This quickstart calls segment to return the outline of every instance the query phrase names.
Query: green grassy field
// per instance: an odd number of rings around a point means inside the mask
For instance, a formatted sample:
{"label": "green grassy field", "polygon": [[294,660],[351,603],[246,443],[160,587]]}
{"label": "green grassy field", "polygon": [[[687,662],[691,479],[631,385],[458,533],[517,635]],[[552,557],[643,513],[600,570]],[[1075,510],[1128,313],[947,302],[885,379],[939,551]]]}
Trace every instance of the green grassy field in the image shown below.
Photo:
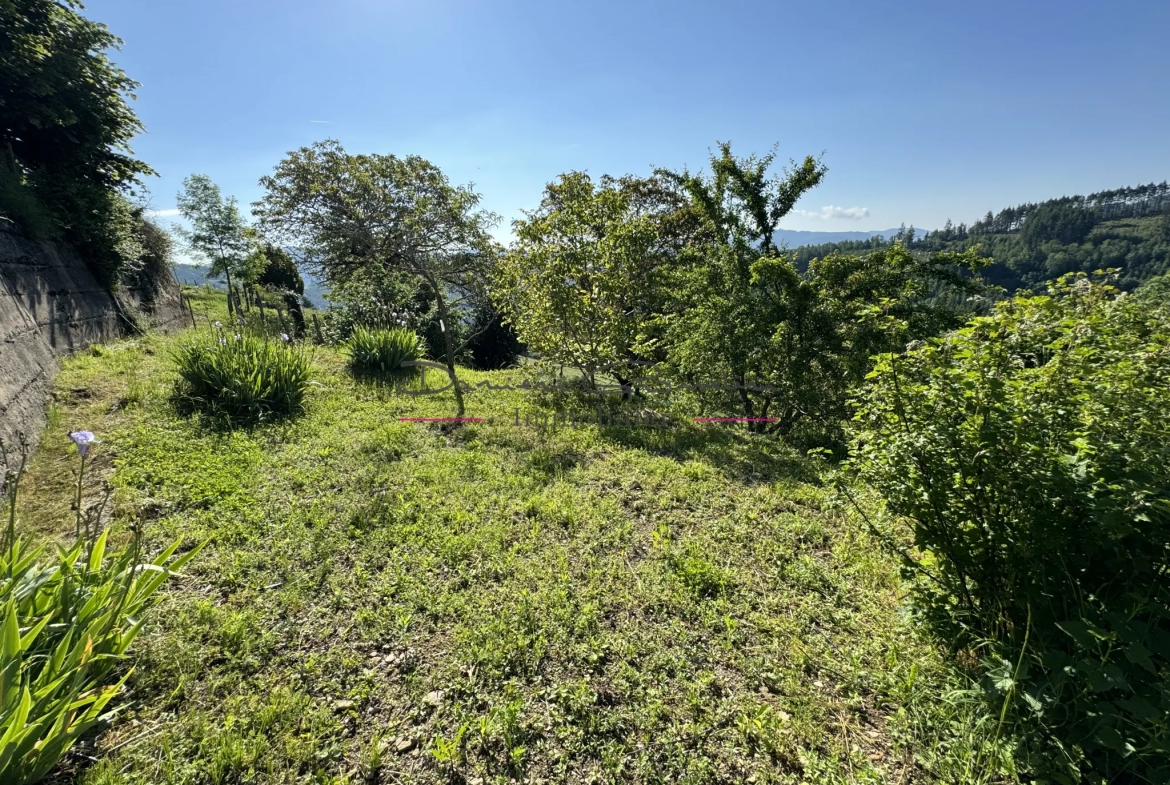
{"label": "green grassy field", "polygon": [[[85,351],[65,362],[45,435],[31,467],[20,513],[24,532],[42,540],[72,534],[70,495],[75,459],[66,431],[86,428],[98,434],[91,493],[103,479],[115,486],[114,533],[138,517],[154,547],[180,536],[188,548],[207,538],[211,544],[165,592],[127,666],[134,666],[120,718],[65,760],[56,780],[86,783],[632,782],[875,783],[1006,781],[993,741],[995,724],[976,711],[937,651],[916,634],[904,610],[896,565],[827,489],[819,467],[772,440],[721,427],[684,424],[664,431],[587,427],[553,430],[513,426],[513,410],[560,405],[519,392],[478,390],[467,395],[468,413],[491,421],[458,427],[398,422],[401,416],[448,416],[454,411],[451,394],[412,398],[352,381],[337,350],[315,350],[316,382],[303,419],[248,431],[216,432],[176,413],[169,401],[174,372],[169,350],[188,334],[150,335]],[[469,382],[518,380],[527,370],[464,374]],[[196,310],[222,316],[218,295],[196,293]]]}

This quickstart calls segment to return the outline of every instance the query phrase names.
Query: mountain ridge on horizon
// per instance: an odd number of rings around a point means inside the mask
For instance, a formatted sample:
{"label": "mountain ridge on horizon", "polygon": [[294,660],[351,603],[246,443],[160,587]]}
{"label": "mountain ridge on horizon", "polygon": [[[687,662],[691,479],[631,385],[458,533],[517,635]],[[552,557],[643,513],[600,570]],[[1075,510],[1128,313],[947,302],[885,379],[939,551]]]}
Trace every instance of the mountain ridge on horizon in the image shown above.
{"label": "mountain ridge on horizon", "polygon": [[[786,245],[789,249],[793,249],[804,246],[819,245],[830,243],[866,240],[878,235],[888,238],[897,234],[903,227],[881,230],[826,231],[814,230],[777,229],[773,236],[775,243],[780,246]],[[926,230],[915,227],[917,236],[923,234]]]}

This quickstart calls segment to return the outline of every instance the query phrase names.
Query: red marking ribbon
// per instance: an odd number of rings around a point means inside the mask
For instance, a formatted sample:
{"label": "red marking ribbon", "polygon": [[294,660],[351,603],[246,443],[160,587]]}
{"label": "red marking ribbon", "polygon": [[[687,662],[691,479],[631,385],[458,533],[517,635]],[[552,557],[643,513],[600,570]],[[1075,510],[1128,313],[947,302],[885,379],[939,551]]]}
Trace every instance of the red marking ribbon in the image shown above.
{"label": "red marking ribbon", "polygon": [[405,422],[484,422],[486,418],[461,418],[457,417],[449,418],[405,417],[401,417],[398,421]]}
{"label": "red marking ribbon", "polygon": [[692,419],[696,422],[777,422],[780,418],[760,418],[738,417],[714,418],[699,418],[697,417]]}

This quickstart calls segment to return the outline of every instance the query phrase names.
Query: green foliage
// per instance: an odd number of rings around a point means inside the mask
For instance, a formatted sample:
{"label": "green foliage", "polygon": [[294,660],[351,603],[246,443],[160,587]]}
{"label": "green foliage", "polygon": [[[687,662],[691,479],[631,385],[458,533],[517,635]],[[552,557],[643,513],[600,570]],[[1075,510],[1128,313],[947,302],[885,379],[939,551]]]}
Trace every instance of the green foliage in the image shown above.
{"label": "green foliage", "polygon": [[[37,240],[50,239],[58,231],[53,216],[39,201],[34,190],[26,184],[21,174],[13,163],[7,160],[5,156],[0,155],[0,218],[5,218],[18,230]],[[6,223],[0,223],[1,228]]]}
{"label": "green foliage", "polygon": [[[123,262],[117,245],[129,235],[119,226],[121,192],[153,170],[130,155],[129,142],[143,128],[126,101],[137,85],[110,61],[105,53],[121,43],[105,26],[86,19],[76,12],[81,5],[71,0],[7,0],[0,7],[0,153],[20,182],[16,215],[33,234],[44,233],[49,222],[86,260],[100,281],[113,288]],[[2,190],[12,195],[11,177]],[[13,211],[10,198],[1,210]]]}
{"label": "green foliage", "polygon": [[578,368],[591,382],[598,368],[630,358],[641,328],[652,312],[661,257],[653,252],[659,238],[651,217],[637,214],[630,194],[614,178],[604,177],[597,187],[586,173],[573,172],[548,185],[540,208],[514,224],[517,241],[498,267],[493,294],[497,306],[523,342],[551,362]]}
{"label": "green foliage", "polygon": [[1118,295],[1117,290],[1081,276],[1061,278],[1047,296],[1014,298],[960,330],[909,351],[881,357],[855,421],[853,461],[862,478],[886,498],[890,511],[909,520],[919,556],[905,555],[921,615],[940,639],[959,647],[983,647],[989,694],[1035,754],[1030,766],[1071,784],[1071,767],[1110,780],[1124,772],[1153,783],[1170,777],[1170,420],[1164,397],[1170,381],[1170,307]]}
{"label": "green foliage", "polygon": [[685,258],[686,264],[675,269],[674,301],[660,320],[668,366],[685,384],[706,383],[723,388],[738,385],[738,395],[719,390],[704,398],[705,406],[734,406],[748,417],[767,417],[772,400],[748,388],[764,383],[771,359],[764,349],[776,326],[763,312],[772,306],[764,287],[758,285],[765,277],[772,288],[782,289],[796,283],[794,269],[777,255],[771,238],[780,219],[791,210],[802,194],[819,184],[827,169],[810,155],[799,168],[768,179],[768,173],[775,156],[739,158],[733,155],[729,144],[721,143],[719,155],[712,155],[709,176],[663,172],[686,195],[707,228],[707,235]]}
{"label": "green foliage", "polygon": [[698,543],[690,542],[683,547],[669,551],[666,558],[667,563],[672,572],[676,575],[689,592],[699,599],[718,597],[726,593],[733,582],[731,574],[726,570],[712,563]]}
{"label": "green foliage", "polygon": [[[350,155],[334,140],[290,152],[272,175],[261,178],[267,194],[253,208],[269,236],[306,253],[306,262],[335,286],[362,277],[378,279],[390,273],[404,274],[433,296],[442,344],[442,354],[452,381],[456,381],[455,359],[463,347],[454,334],[464,306],[487,300],[486,285],[499,252],[488,231],[499,217],[478,207],[482,197],[469,186],[453,186],[437,166],[418,156]],[[462,393],[457,382],[454,387],[458,415],[465,411]]]}
{"label": "green foliage", "polygon": [[21,785],[41,780],[82,735],[115,716],[105,708],[118,696],[130,672],[115,680],[127,650],[142,628],[144,612],[165,580],[199,552],[199,546],[172,560],[179,544],[178,540],[150,561],[143,561],[140,531],[135,528],[133,540],[118,552],[106,555],[109,529],[96,533],[105,504],[83,511],[81,493],[85,454],[83,450],[76,502],[78,522],[86,518],[86,534],[53,558],[45,556],[44,548],[28,549],[15,533],[18,487],[26,465],[27,445],[22,443],[18,464],[8,449],[0,451],[4,460],[3,489],[6,497],[8,525],[0,551],[0,781]]}
{"label": "green foliage", "polygon": [[250,424],[297,416],[303,413],[305,394],[311,381],[310,358],[305,349],[290,342],[244,333],[229,334],[218,328],[213,340],[197,339],[178,347],[175,354],[180,376],[176,389],[177,399],[185,405],[233,424]]}
{"label": "green foliage", "polygon": [[838,243],[800,248],[796,252],[798,265],[832,253],[864,253],[885,248],[897,240],[915,252],[965,251],[979,244],[984,255],[995,260],[982,273],[988,281],[1011,291],[1027,288],[1042,291],[1046,283],[1064,274],[1114,268],[1120,269],[1119,287],[1130,290],[1150,278],[1170,271],[1170,184],[1161,183],[1009,207],[972,224],[954,226],[950,221],[941,229],[910,238],[903,236],[888,241],[878,236],[866,241]]}
{"label": "green foliage", "polygon": [[478,309],[470,326],[472,336],[466,346],[472,366],[480,370],[496,370],[513,366],[518,362],[524,347],[512,327],[491,306],[485,306]]}
{"label": "green foliage", "polygon": [[965,299],[982,288],[967,274],[982,264],[974,253],[918,257],[899,245],[864,257],[835,254],[824,257],[802,271],[771,243],[777,221],[791,209],[800,195],[820,182],[825,168],[810,157],[798,168],[772,180],[766,176],[773,157],[739,159],[724,144],[706,179],[684,173],[672,176],[710,227],[707,241],[693,244],[691,252],[672,270],[671,301],[656,321],[666,369],[684,384],[708,387],[694,397],[706,412],[736,412],[746,417],[777,418],[773,426],[756,425],[817,442],[838,438],[850,388],[866,375],[872,354],[902,347],[906,342],[961,323],[959,315],[972,309]]}
{"label": "green foliage", "polygon": [[415,369],[405,366],[401,363],[420,359],[423,353],[423,342],[414,331],[401,327],[386,329],[372,329],[358,326],[345,344],[349,354],[349,365],[354,375],[375,376],[391,376],[407,374]]}
{"label": "green foliage", "polygon": [[1164,274],[1145,281],[1133,294],[1135,301],[1148,304],[1152,309],[1162,309],[1170,307],[1170,272]]}
{"label": "green foliage", "polygon": [[[268,264],[268,260],[255,244],[253,231],[248,227],[239,211],[235,197],[224,198],[218,186],[207,175],[195,174],[185,178],[182,191],[176,196],[180,214],[191,222],[192,229],[177,229],[191,253],[210,262],[209,276],[225,275],[229,291],[233,285],[233,276],[241,283],[255,281]],[[230,315],[233,309],[232,298],[228,299]]]}
{"label": "green foliage", "polygon": [[[331,306],[323,318],[326,342],[335,344],[346,341],[358,325],[373,328],[390,328],[396,326],[406,326],[424,333],[431,324],[437,322],[433,297],[427,288],[418,284],[417,280],[408,274],[396,271],[376,270],[363,275],[350,278],[334,286],[329,295]],[[441,335],[435,343],[427,342],[433,357],[441,348]]]}
{"label": "green foliage", "polygon": [[335,141],[325,141],[289,153],[272,174],[261,179],[267,194],[253,207],[268,235],[306,253],[306,263],[318,269],[332,286],[385,269],[397,269],[430,283],[471,284],[463,278],[481,270],[494,251],[487,230],[498,217],[477,208],[481,197],[468,187],[454,187],[435,165],[418,156],[350,155]]}
{"label": "green foliage", "polygon": [[1065,245],[1082,243],[1100,219],[1098,211],[1093,208],[1074,204],[1054,202],[1042,204],[1029,213],[1020,233],[1023,244],[1030,249],[1037,249],[1047,242],[1054,241]]}
{"label": "green foliage", "polygon": [[287,251],[271,244],[265,244],[262,249],[266,264],[254,282],[260,285],[300,295],[304,293],[304,281],[291,256]]}
{"label": "green foliage", "polygon": [[179,544],[175,543],[143,567],[138,539],[106,558],[107,529],[92,544],[79,541],[54,561],[44,559],[43,551],[26,552],[18,541],[0,556],[0,701],[0,781],[18,784],[35,782],[42,778],[83,734],[113,716],[104,709],[119,694],[128,674],[111,684],[112,674],[143,625],[142,613],[164,580],[198,552],[194,549],[168,563]]}
{"label": "green foliage", "polygon": [[291,255],[283,249],[271,244],[264,244],[256,249],[263,258],[264,264],[254,283],[280,295],[293,320],[295,333],[299,336],[304,334],[306,327],[301,301],[304,290],[304,281]]}
{"label": "green foliage", "polygon": [[137,257],[134,262],[124,264],[120,276],[121,283],[137,290],[142,296],[145,307],[151,307],[155,298],[165,285],[174,281],[172,256],[173,243],[169,233],[153,222],[142,217],[142,208],[134,208],[137,219]]}

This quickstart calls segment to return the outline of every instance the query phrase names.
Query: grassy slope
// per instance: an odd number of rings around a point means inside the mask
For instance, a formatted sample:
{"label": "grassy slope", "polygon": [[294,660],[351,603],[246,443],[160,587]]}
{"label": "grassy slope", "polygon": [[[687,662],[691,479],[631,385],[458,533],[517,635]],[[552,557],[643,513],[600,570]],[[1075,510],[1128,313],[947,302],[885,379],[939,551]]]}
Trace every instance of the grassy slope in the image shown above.
{"label": "grassy slope", "polygon": [[[169,407],[171,337],[150,336],[77,355],[63,369],[48,431],[32,467],[22,513],[25,528],[44,538],[72,531],[68,503],[73,460],[64,431],[87,427],[102,438],[95,465],[117,488],[115,530],[139,514],[154,545],[175,537],[212,543],[164,597],[135,648],[128,712],[84,752],[70,757],[60,777],[85,783],[390,782],[898,782],[971,781],[969,739],[986,733],[938,699],[947,682],[937,654],[913,634],[901,612],[896,570],[854,520],[834,506],[810,467],[773,444],[715,428],[643,432],[592,427],[545,432],[511,425],[512,408],[539,405],[519,392],[469,393],[469,413],[496,421],[454,429],[396,421],[402,415],[450,415],[450,394],[412,399],[353,383],[333,350],[316,351],[319,382],[306,417],[294,423],[229,434],[207,432]],[[500,382],[516,372],[465,375]]]}

